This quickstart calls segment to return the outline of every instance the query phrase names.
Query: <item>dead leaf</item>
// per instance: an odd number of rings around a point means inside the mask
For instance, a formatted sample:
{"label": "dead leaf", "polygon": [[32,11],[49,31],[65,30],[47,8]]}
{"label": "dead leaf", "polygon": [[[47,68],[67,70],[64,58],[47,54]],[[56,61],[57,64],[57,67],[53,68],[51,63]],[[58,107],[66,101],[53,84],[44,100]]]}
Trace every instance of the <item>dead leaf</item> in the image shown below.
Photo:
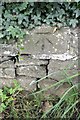
{"label": "dead leaf", "polygon": [[55,26],[53,32],[53,33],[57,31],[58,27]]}

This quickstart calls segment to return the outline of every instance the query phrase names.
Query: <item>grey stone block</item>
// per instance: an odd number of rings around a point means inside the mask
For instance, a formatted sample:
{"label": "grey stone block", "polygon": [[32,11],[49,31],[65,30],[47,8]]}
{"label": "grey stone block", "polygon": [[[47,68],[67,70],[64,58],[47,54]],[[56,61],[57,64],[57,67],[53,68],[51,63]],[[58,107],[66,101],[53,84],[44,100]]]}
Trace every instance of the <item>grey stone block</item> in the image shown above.
{"label": "grey stone block", "polygon": [[77,31],[75,31],[76,33],[75,35],[74,32],[71,28],[67,27],[66,28],[62,28],[59,30],[57,30],[54,34],[53,30],[54,28],[50,26],[49,25],[49,29],[46,29],[46,25],[43,25],[43,26],[35,28],[34,30],[30,31],[30,34],[28,35],[26,35],[25,40],[23,45],[25,45],[22,47],[26,48],[22,51],[23,50],[19,50],[21,54],[32,54],[32,55],[36,54],[34,55],[39,54],[60,54],[67,53],[73,55],[79,54],[78,53],[78,38]]}
{"label": "grey stone block", "polygon": [[29,65],[27,66],[32,65],[30,66],[35,65],[47,65],[48,63],[48,61],[46,60],[33,59],[28,57],[27,55],[23,56],[23,55],[19,57],[19,62],[15,62],[17,63],[15,65],[19,66],[24,65]]}
{"label": "grey stone block", "polygon": [[41,26],[34,27],[36,28],[32,30],[31,33],[38,34],[49,34],[53,33],[53,27],[49,26],[51,25],[44,24]]}
{"label": "grey stone block", "polygon": [[[41,86],[41,89],[49,88],[44,91],[44,95],[47,98],[49,96],[52,95],[52,96],[59,96],[59,97],[62,97],[63,94],[64,94],[64,92],[70,88],[70,85],[66,82],[64,84],[58,84],[58,85],[55,85],[58,82],[53,79],[49,79],[49,78],[45,79],[39,82],[39,84]],[[54,85],[53,87],[52,85]],[[52,87],[51,86],[52,86]]]}
{"label": "grey stone block", "polygon": [[73,70],[74,69],[78,70],[78,60],[68,60],[64,61],[56,60],[50,60],[49,63],[48,67],[49,71],[50,69],[54,70],[55,68],[55,71],[60,70],[69,69]]}
{"label": "grey stone block", "polygon": [[0,63],[5,62],[3,61],[7,61],[11,59],[11,57],[5,56],[1,56],[0,59]]}
{"label": "grey stone block", "polygon": [[[74,65],[72,66],[70,68],[66,66],[70,66],[69,63],[70,63],[70,61],[69,62],[67,61],[67,62],[65,61],[65,62],[60,62],[60,61],[57,62],[57,61],[53,62],[50,64],[48,69],[49,71],[48,72],[49,75],[50,73],[54,73],[54,74],[51,75],[51,76],[48,77],[53,79],[59,81],[63,79],[66,79],[66,78],[75,75],[75,74],[78,74],[79,70],[78,70],[78,64],[77,65]],[[78,82],[78,77],[74,77],[74,78],[70,79],[72,81],[72,83],[77,83]],[[66,69],[66,68],[68,68]],[[55,73],[56,72],[56,73]]]}
{"label": "grey stone block", "polygon": [[1,78],[0,76],[0,89],[5,86],[10,87],[13,85],[13,81],[17,79],[13,79],[9,78],[11,79],[7,78]]}
{"label": "grey stone block", "polygon": [[0,68],[10,68],[8,67],[13,68],[15,67],[15,66],[13,61],[9,60],[7,61],[5,61],[0,64]]}
{"label": "grey stone block", "polygon": [[7,78],[15,78],[15,69],[13,68],[3,68],[5,69],[1,69],[0,72],[0,77]]}
{"label": "grey stone block", "polygon": [[46,67],[44,66],[20,66],[22,67],[18,67],[17,70],[17,75],[22,75],[30,77],[40,78],[46,76]]}
{"label": "grey stone block", "polygon": [[21,86],[22,87],[27,90],[32,91],[36,90],[36,84],[30,84],[34,81],[36,81],[36,78],[27,77],[23,76],[19,76],[18,75],[17,80]]}
{"label": "grey stone block", "polygon": [[52,34],[33,34],[32,36],[31,34],[29,38],[26,37],[26,40],[25,40],[23,45],[24,49],[22,52],[20,49],[20,53],[23,54],[53,54],[54,52],[54,54],[58,53],[56,54],[60,53],[64,53],[67,52],[68,48],[67,42],[66,39],[62,39],[58,38]]}
{"label": "grey stone block", "polygon": [[18,49],[17,51],[16,46],[9,45],[5,44],[0,44],[0,56],[14,56],[18,55]]}

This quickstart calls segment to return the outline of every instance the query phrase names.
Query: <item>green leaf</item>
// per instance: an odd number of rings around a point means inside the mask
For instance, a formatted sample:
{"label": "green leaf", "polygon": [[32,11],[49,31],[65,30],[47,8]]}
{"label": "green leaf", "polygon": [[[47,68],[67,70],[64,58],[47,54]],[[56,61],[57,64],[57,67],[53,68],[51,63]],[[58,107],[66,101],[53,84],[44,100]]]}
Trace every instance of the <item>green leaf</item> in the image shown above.
{"label": "green leaf", "polygon": [[24,48],[22,47],[19,48],[22,50],[24,50]]}
{"label": "green leaf", "polygon": [[24,59],[25,58],[20,58],[20,61],[23,61]]}
{"label": "green leaf", "polygon": [[19,26],[22,22],[22,20],[18,20],[18,21]]}
{"label": "green leaf", "polygon": [[18,48],[21,44],[19,41],[17,44]]}
{"label": "green leaf", "polygon": [[57,25],[59,29],[64,25],[62,23],[58,23]]}
{"label": "green leaf", "polygon": [[15,93],[14,92],[14,91],[11,87],[9,90],[10,95],[11,94]]}
{"label": "green leaf", "polygon": [[73,12],[76,14],[76,18],[78,18],[80,15],[80,9],[77,9]]}
{"label": "green leaf", "polygon": [[0,38],[4,37],[4,36],[1,32],[0,34]]}
{"label": "green leaf", "polygon": [[6,104],[6,106],[12,101],[15,99],[11,96],[7,101],[5,104]]}
{"label": "green leaf", "polygon": [[24,89],[20,87],[19,86],[18,90],[21,91]]}
{"label": "green leaf", "polygon": [[7,40],[11,39],[10,38],[10,36],[6,36]]}
{"label": "green leaf", "polygon": [[1,103],[0,108],[0,112],[3,112],[6,107],[7,106],[3,103]]}
{"label": "green leaf", "polygon": [[2,98],[2,102],[6,100],[6,98],[9,98],[5,95],[7,94],[4,94],[0,97]]}
{"label": "green leaf", "polygon": [[76,19],[71,19],[69,23],[71,25],[72,25],[73,28],[75,28],[78,22],[78,20]]}
{"label": "green leaf", "polygon": [[18,82],[14,80],[13,82],[16,88],[18,86]]}

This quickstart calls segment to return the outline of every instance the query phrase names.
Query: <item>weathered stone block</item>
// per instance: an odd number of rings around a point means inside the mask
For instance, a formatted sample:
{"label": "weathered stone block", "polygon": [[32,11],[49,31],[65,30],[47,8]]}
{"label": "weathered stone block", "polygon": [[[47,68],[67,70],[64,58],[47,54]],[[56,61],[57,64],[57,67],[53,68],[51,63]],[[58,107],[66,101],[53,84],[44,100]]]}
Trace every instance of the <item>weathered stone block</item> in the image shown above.
{"label": "weathered stone block", "polygon": [[5,56],[1,56],[0,59],[0,63],[5,62],[3,61],[7,61],[11,59],[11,57]]}
{"label": "weathered stone block", "polygon": [[53,31],[53,27],[49,26],[48,25],[49,29],[46,29],[47,26],[45,25],[41,25],[43,26],[37,27],[33,30],[29,32],[31,33],[28,35],[26,35],[24,43],[24,48],[26,48],[22,51],[20,50],[21,53],[26,54],[60,54],[67,53],[72,55],[76,55],[78,51],[78,40],[77,31],[74,32],[71,28],[67,27],[62,28],[59,30],[57,30],[54,34]]}
{"label": "weathered stone block", "polygon": [[[58,60],[54,61],[52,59],[48,67],[48,71],[49,69],[48,74],[53,73],[55,73],[50,76],[49,77],[49,78],[53,78],[55,80],[59,81],[68,77],[72,76],[76,74],[78,74],[78,63],[73,65],[72,62],[73,61],[56,61]],[[75,77],[71,79],[73,83],[79,82],[78,81],[78,77]],[[74,62],[75,62],[75,61],[74,60]],[[71,65],[72,65],[72,66],[71,67]]]}
{"label": "weathered stone block", "polygon": [[15,78],[15,69],[13,68],[3,68],[5,69],[1,69],[1,73],[0,74],[1,74],[0,77],[7,78]]}
{"label": "weathered stone block", "polygon": [[31,37],[27,36],[29,37],[25,39],[27,40],[25,40],[23,45],[24,49],[22,52],[20,49],[20,53],[23,54],[54,54],[58,53],[56,54],[63,53],[67,52],[68,48],[67,41],[66,39],[62,39],[58,38],[55,36],[53,35],[55,34],[34,34],[32,35],[29,36]]}
{"label": "weathered stone block", "polygon": [[25,75],[26,76],[40,78],[46,76],[46,67],[44,66],[20,66],[22,67],[18,67],[17,70],[17,75]]}
{"label": "weathered stone block", "polygon": [[[65,83],[60,85],[61,84],[56,85],[55,84],[58,82],[53,79],[45,79],[41,81],[40,80],[39,84],[41,87],[41,89],[43,89],[50,87],[49,89],[45,90],[44,93],[45,97],[47,97],[51,95],[53,96],[57,96],[62,97],[62,96],[66,90],[67,90],[71,87],[70,86],[66,81]],[[49,86],[52,86],[53,85],[55,86],[51,87]]]}
{"label": "weathered stone block", "polygon": [[60,70],[69,69],[73,70],[74,69],[78,70],[78,60],[70,60],[66,61],[54,60],[50,60],[48,67],[49,71],[50,69],[54,70],[55,68],[55,71]]}
{"label": "weathered stone block", "polygon": [[22,87],[27,90],[32,91],[36,90],[36,84],[30,84],[34,81],[36,81],[36,78],[27,77],[21,76],[20,76],[16,78],[18,79],[17,80]]}
{"label": "weathered stone block", "polygon": [[0,56],[14,56],[18,55],[18,51],[15,46],[4,44],[0,44]]}
{"label": "weathered stone block", "polygon": [[[76,74],[78,74],[78,61],[74,61],[76,60],[72,61],[73,60],[66,61],[60,61],[54,60],[50,60],[50,62],[48,66],[48,71],[49,69],[48,74],[53,73],[55,73],[48,77],[51,78],[52,78],[59,81],[66,78]],[[73,83],[74,83],[78,82],[78,77],[74,77],[76,78],[71,79]]]}
{"label": "weathered stone block", "polygon": [[64,72],[64,71],[59,70],[55,71],[55,69],[51,70],[51,68],[48,73],[49,74],[50,74],[48,78],[54,79],[55,81],[59,81],[66,78],[66,76]]}
{"label": "weathered stone block", "polygon": [[7,78],[0,78],[0,89],[5,86],[9,87],[13,85],[13,81],[17,79],[13,79],[9,78],[11,79]]}
{"label": "weathered stone block", "polygon": [[40,26],[34,27],[36,28],[32,30],[31,33],[35,33],[34,34],[36,33],[37,34],[48,34],[53,33],[53,27],[52,27],[49,25],[42,24],[44,25]]}
{"label": "weathered stone block", "polygon": [[15,67],[14,62],[10,60],[8,61],[2,62],[0,65],[1,68],[10,68],[8,67],[12,68]]}
{"label": "weathered stone block", "polygon": [[48,61],[46,60],[33,59],[28,57],[27,55],[23,56],[23,55],[19,57],[19,62],[14,65],[20,66],[23,65],[32,65],[30,66],[35,65],[47,65],[48,63]]}
{"label": "weathered stone block", "polygon": [[[75,75],[79,73],[80,73],[80,70],[76,70],[72,69],[74,70],[67,70],[67,73],[68,77]],[[80,76],[76,76],[76,77],[70,79],[73,84],[75,84],[80,82],[79,77]]]}

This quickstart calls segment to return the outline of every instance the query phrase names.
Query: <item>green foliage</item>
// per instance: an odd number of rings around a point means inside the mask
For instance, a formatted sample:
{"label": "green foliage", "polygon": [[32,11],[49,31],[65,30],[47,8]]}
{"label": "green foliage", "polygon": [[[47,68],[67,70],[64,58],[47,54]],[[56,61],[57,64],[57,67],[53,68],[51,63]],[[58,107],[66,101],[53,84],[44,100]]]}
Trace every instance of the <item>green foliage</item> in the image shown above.
{"label": "green foliage", "polygon": [[20,119],[18,118],[23,119],[33,118],[37,118],[39,119],[41,115],[40,116],[41,112],[40,111],[42,107],[41,105],[43,102],[44,98],[42,93],[41,93],[37,95],[31,96],[33,97],[27,95],[29,94],[27,90],[20,90],[22,91],[18,91],[16,94],[16,91],[14,95],[13,93],[13,97],[12,94],[10,95],[11,97],[8,98],[10,99],[8,99],[6,104],[8,104],[6,107],[5,104],[2,103],[1,106],[2,109],[4,106],[4,112],[1,108],[3,116],[3,120],[5,118],[10,119],[14,118],[15,119]]}
{"label": "green foliage", "polygon": [[1,89],[0,88],[0,93],[1,103],[0,108],[0,112],[3,112],[9,104],[10,102],[14,100],[14,97],[16,93],[16,91],[22,91],[22,88],[18,85],[17,81],[13,81],[13,82],[15,86],[16,87],[7,88],[9,87],[4,86],[3,90]]}
{"label": "green foliage", "polygon": [[[48,25],[54,26],[58,26],[59,28],[63,26],[72,26],[74,28],[78,25],[79,21],[80,11],[80,3],[78,2],[73,3],[67,2],[50,2],[28,2],[10,2],[12,3],[8,2],[10,3],[3,3],[2,19],[0,20],[2,25],[1,30],[2,30],[2,34],[0,34],[0,38],[6,38],[4,39],[9,40],[12,36],[12,38],[16,38],[15,37],[20,39],[21,38],[22,40],[23,34],[24,36],[23,32],[21,32],[21,28],[22,29],[26,28],[31,29],[38,25],[41,25],[43,23],[50,24]],[[22,37],[19,37],[21,33]]]}
{"label": "green foliage", "polygon": [[[15,26],[9,26],[4,32],[3,30],[3,35],[1,32],[0,37],[0,38],[4,38],[4,41],[3,42],[5,43],[12,38],[13,39],[19,40],[20,42],[24,40],[25,31],[21,30],[18,26],[13,27]],[[6,41],[6,39],[7,39],[7,40]]]}

